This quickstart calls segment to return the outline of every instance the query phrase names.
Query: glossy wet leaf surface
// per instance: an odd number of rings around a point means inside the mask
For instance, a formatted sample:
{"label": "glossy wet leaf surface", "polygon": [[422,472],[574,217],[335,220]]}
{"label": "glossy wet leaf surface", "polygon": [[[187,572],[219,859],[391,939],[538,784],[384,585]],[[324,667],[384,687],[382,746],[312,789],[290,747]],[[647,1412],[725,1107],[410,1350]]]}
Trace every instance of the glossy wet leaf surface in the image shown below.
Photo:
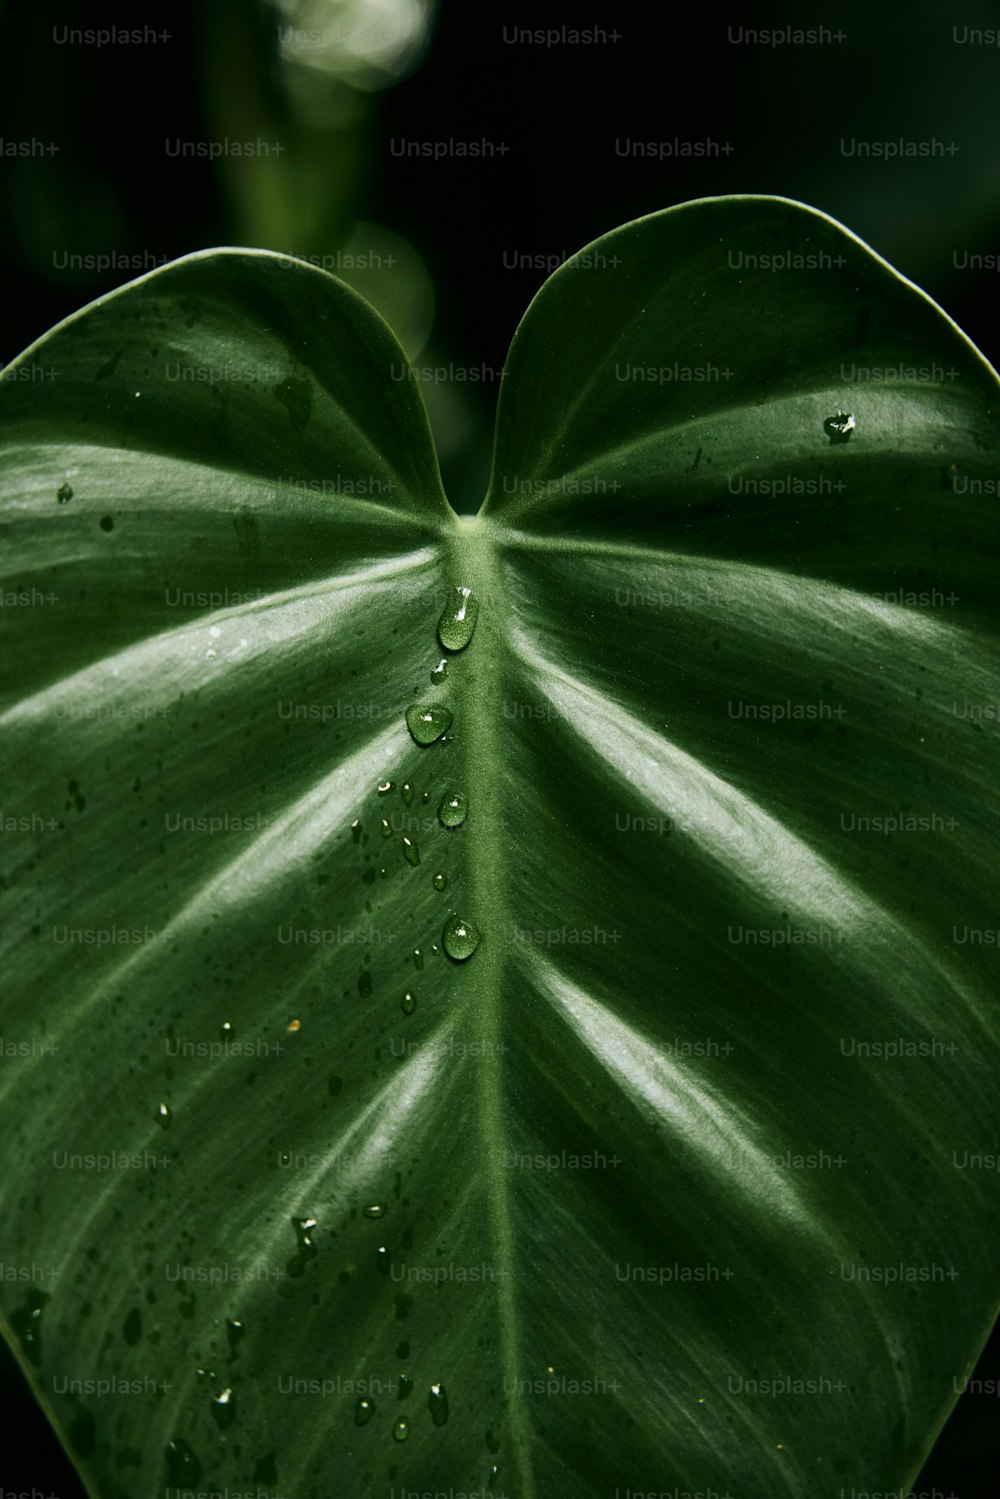
{"label": "glossy wet leaf surface", "polygon": [[[443,495],[415,381],[397,379],[402,351],[372,312],[325,274],[267,253],[215,252],[178,261],[82,311],[14,361],[0,387],[4,590],[2,1009],[4,1327],[95,1496],[138,1499],[169,1486],[321,1495],[491,1489],[510,1498],[712,1488],[747,1499],[909,1483],[985,1338],[995,1307],[996,1190],[980,1162],[995,1149],[997,1054],[997,378],[933,304],[829,219],[775,199],[726,199],[694,204],[625,226],[555,273],[527,312],[506,365],[490,491],[479,519],[456,521]],[[747,270],[778,251],[804,258],[799,271]]]}

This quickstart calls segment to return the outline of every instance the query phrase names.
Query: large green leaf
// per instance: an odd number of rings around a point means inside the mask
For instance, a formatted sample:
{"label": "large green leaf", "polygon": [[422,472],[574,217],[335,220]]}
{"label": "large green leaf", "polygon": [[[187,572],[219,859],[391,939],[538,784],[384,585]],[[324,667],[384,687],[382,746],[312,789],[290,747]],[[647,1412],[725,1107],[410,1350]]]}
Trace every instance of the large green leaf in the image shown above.
{"label": "large green leaf", "polygon": [[[417,386],[390,332],[358,298],[323,273],[274,255],[230,250],[185,258],[84,309],[20,356],[0,387],[6,637],[16,677],[4,698],[4,1105],[4,1325],[94,1495],[127,1499],[185,1486],[314,1496],[484,1490],[517,1498],[712,1489],[744,1499],[899,1487],[915,1474],[994,1315],[996,1194],[983,1163],[997,1150],[997,377],[943,313],[836,223],[783,199],[731,198],[683,205],[608,234],[550,278],[517,331],[502,387],[492,485],[480,517],[456,519],[443,496]],[[481,611],[469,645],[442,650],[435,629],[455,587],[474,589]],[[455,717],[444,737],[420,746],[404,714],[439,704]],[[445,827],[438,809],[459,795],[468,816]],[[470,957],[457,943],[461,921],[482,934]]]}

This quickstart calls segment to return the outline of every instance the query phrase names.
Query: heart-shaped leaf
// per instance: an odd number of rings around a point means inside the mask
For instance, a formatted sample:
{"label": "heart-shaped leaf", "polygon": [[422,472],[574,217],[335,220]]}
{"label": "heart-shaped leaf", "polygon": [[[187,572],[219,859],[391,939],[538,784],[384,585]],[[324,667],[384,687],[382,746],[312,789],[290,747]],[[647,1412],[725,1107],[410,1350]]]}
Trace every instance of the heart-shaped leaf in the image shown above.
{"label": "heart-shaped leaf", "polygon": [[6,632],[15,678],[4,698],[4,1319],[42,1401],[99,1499],[198,1487],[308,1495],[487,1491],[515,1499],[712,1489],[744,1498],[897,1488],[914,1475],[988,1332],[996,1288],[982,1246],[996,1230],[997,928],[996,375],[943,313],[836,223],[782,199],[700,201],[629,224],[579,253],[545,284],[517,332],[504,376],[490,494],[478,518],[455,518],[443,495],[416,380],[385,324],[332,277],[277,255],[229,250],[184,258],[100,300],[22,354],[0,386]]}

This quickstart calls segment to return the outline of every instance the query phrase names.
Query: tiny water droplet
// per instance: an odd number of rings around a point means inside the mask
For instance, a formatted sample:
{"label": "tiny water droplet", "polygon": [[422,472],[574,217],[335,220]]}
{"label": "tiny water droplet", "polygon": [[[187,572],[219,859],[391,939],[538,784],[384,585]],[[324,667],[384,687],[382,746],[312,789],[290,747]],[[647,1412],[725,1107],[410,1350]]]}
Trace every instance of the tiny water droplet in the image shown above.
{"label": "tiny water droplet", "polygon": [[423,953],[421,948],[415,948],[413,954],[415,967],[418,971],[423,969]]}
{"label": "tiny water droplet", "polygon": [[413,785],[409,782],[404,782],[401,788],[401,796],[405,805],[409,806],[412,802],[414,791]]}
{"label": "tiny water droplet", "polygon": [[401,1374],[398,1380],[398,1399],[403,1400],[407,1398],[412,1392],[413,1388],[413,1380],[409,1375]]}
{"label": "tiny water droplet", "polygon": [[363,1426],[367,1424],[375,1413],[376,1406],[374,1402],[367,1398],[359,1398],[356,1403],[354,1414],[354,1421],[357,1426]]}
{"label": "tiny water droplet", "polygon": [[380,797],[388,794],[393,790],[394,784],[391,780],[383,780],[378,784],[377,793]]}
{"label": "tiny water droplet", "polygon": [[287,1266],[287,1273],[293,1277],[300,1277],[304,1272],[306,1261],[318,1253],[311,1233],[317,1226],[317,1220],[310,1218],[293,1218],[289,1219],[297,1236],[297,1253]]}
{"label": "tiny water droplet", "polygon": [[431,953],[436,956],[440,954],[440,949],[439,945],[435,943],[431,945]]}
{"label": "tiny water droplet", "polygon": [[420,861],[420,857],[418,848],[415,842],[405,834],[402,840],[404,856],[411,865],[415,867],[419,865]]}
{"label": "tiny water droplet", "polygon": [[398,1443],[407,1440],[409,1436],[409,1425],[406,1420],[400,1419],[396,1421],[393,1430],[393,1437]]}
{"label": "tiny water droplet", "polygon": [[435,742],[446,732],[453,722],[453,714],[446,708],[440,705],[412,705],[405,710],[406,722],[411,735],[417,744],[425,747]]}
{"label": "tiny water droplet", "polygon": [[226,1319],[226,1330],[230,1353],[230,1361],[236,1358],[238,1354],[240,1341],[245,1333],[245,1327],[241,1320],[235,1319]]}
{"label": "tiny water droplet", "polygon": [[212,1398],[212,1413],[219,1428],[224,1430],[232,1424],[236,1416],[235,1402],[231,1388],[227,1388],[218,1395]]}
{"label": "tiny water droplet", "polygon": [[234,1039],[235,1031],[232,1022],[226,1021],[221,1026],[220,1036],[223,1041]]}
{"label": "tiny water droplet", "polygon": [[351,823],[352,840],[356,845],[360,842],[362,834],[362,825],[360,819],[356,819]]}
{"label": "tiny water droplet", "polygon": [[201,1475],[201,1464],[194,1450],[185,1439],[178,1437],[170,1441],[165,1448],[165,1455],[168,1485],[179,1488],[192,1486],[197,1483]]}
{"label": "tiny water droplet", "polygon": [[372,980],[369,970],[363,970],[360,974],[357,983],[358,993],[363,998],[369,998],[372,993]]}
{"label": "tiny water droplet", "polygon": [[454,828],[460,826],[466,819],[468,811],[467,797],[461,792],[452,790],[446,793],[439,806],[438,813],[440,822],[447,828]]}
{"label": "tiny water droplet", "polygon": [[380,821],[380,827],[381,833],[384,838],[392,837],[392,828],[388,819],[382,818]]}
{"label": "tiny water droplet", "polygon": [[446,953],[455,961],[466,961],[480,944],[481,934],[475,926],[454,913],[449,919],[442,932],[442,944]]}
{"label": "tiny water droplet", "polygon": [[383,1203],[373,1203],[364,1207],[363,1212],[366,1217],[373,1219],[378,1219],[384,1216],[387,1206]]}
{"label": "tiny water droplet", "polygon": [[823,424],[824,430],[832,443],[847,442],[856,427],[856,421],[852,414],[839,411],[835,414],[825,419]]}
{"label": "tiny water droplet", "polygon": [[416,996],[410,991],[406,991],[403,996],[401,1002],[401,1008],[404,1014],[408,1015],[413,1013],[416,1006]]}
{"label": "tiny water droplet", "polygon": [[488,1490],[493,1490],[498,1476],[498,1466],[495,1464],[491,1466],[490,1472],[486,1481],[486,1486]]}
{"label": "tiny water droplet", "polygon": [[426,805],[430,799],[430,795],[429,791],[424,791],[421,795],[421,802]]}
{"label": "tiny water droplet", "polygon": [[157,1121],[163,1130],[170,1129],[172,1121],[172,1116],[170,1108],[164,1103],[161,1103],[157,1112]]}
{"label": "tiny water droplet", "polygon": [[60,504],[65,504],[72,500],[74,492],[72,488],[68,483],[64,482],[59,487],[57,491],[57,499]]}
{"label": "tiny water droplet", "polygon": [[478,601],[470,588],[456,585],[452,590],[438,622],[438,638],[442,646],[449,651],[456,652],[465,648],[471,640],[476,626],[479,608]]}
{"label": "tiny water droplet", "polygon": [[391,1252],[387,1246],[383,1245],[377,1248],[376,1253],[376,1263],[378,1271],[383,1275],[389,1274],[391,1266]]}
{"label": "tiny water droplet", "polygon": [[431,671],[430,675],[430,679],[433,684],[439,685],[446,679],[448,668],[448,663],[447,658],[442,658]]}
{"label": "tiny water droplet", "polygon": [[448,882],[447,875],[443,872],[437,872],[432,879],[432,884],[435,889],[440,891],[445,889]]}
{"label": "tiny water droplet", "polygon": [[428,1406],[433,1423],[437,1427],[443,1426],[448,1420],[449,1411],[447,1395],[442,1384],[438,1383],[431,1385],[428,1397]]}

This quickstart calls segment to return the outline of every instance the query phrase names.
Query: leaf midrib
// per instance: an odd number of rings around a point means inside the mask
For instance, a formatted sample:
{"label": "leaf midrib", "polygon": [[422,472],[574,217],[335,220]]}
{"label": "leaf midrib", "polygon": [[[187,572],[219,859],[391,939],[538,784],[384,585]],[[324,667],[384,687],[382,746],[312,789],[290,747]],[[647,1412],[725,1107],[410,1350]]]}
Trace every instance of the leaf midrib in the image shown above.
{"label": "leaf midrib", "polygon": [[514,1381],[510,1407],[511,1433],[517,1477],[514,1487],[524,1499],[537,1499],[532,1461],[533,1433],[520,1384],[521,1355],[516,1291],[515,1241],[510,1211],[509,1174],[501,1164],[505,1138],[502,1063],[503,932],[510,928],[508,892],[499,836],[504,810],[497,767],[502,763],[502,746],[498,743],[502,687],[499,653],[501,638],[496,622],[507,616],[500,603],[503,584],[501,566],[486,524],[477,516],[463,516],[449,532],[450,585],[470,586],[481,603],[475,638],[453,663],[456,726],[469,809],[465,874],[468,908],[457,913],[471,920],[484,935],[472,958],[466,983],[475,984],[472,1002],[480,1038],[478,1089],[480,1143],[491,1236],[500,1265],[497,1292],[500,1369]]}

